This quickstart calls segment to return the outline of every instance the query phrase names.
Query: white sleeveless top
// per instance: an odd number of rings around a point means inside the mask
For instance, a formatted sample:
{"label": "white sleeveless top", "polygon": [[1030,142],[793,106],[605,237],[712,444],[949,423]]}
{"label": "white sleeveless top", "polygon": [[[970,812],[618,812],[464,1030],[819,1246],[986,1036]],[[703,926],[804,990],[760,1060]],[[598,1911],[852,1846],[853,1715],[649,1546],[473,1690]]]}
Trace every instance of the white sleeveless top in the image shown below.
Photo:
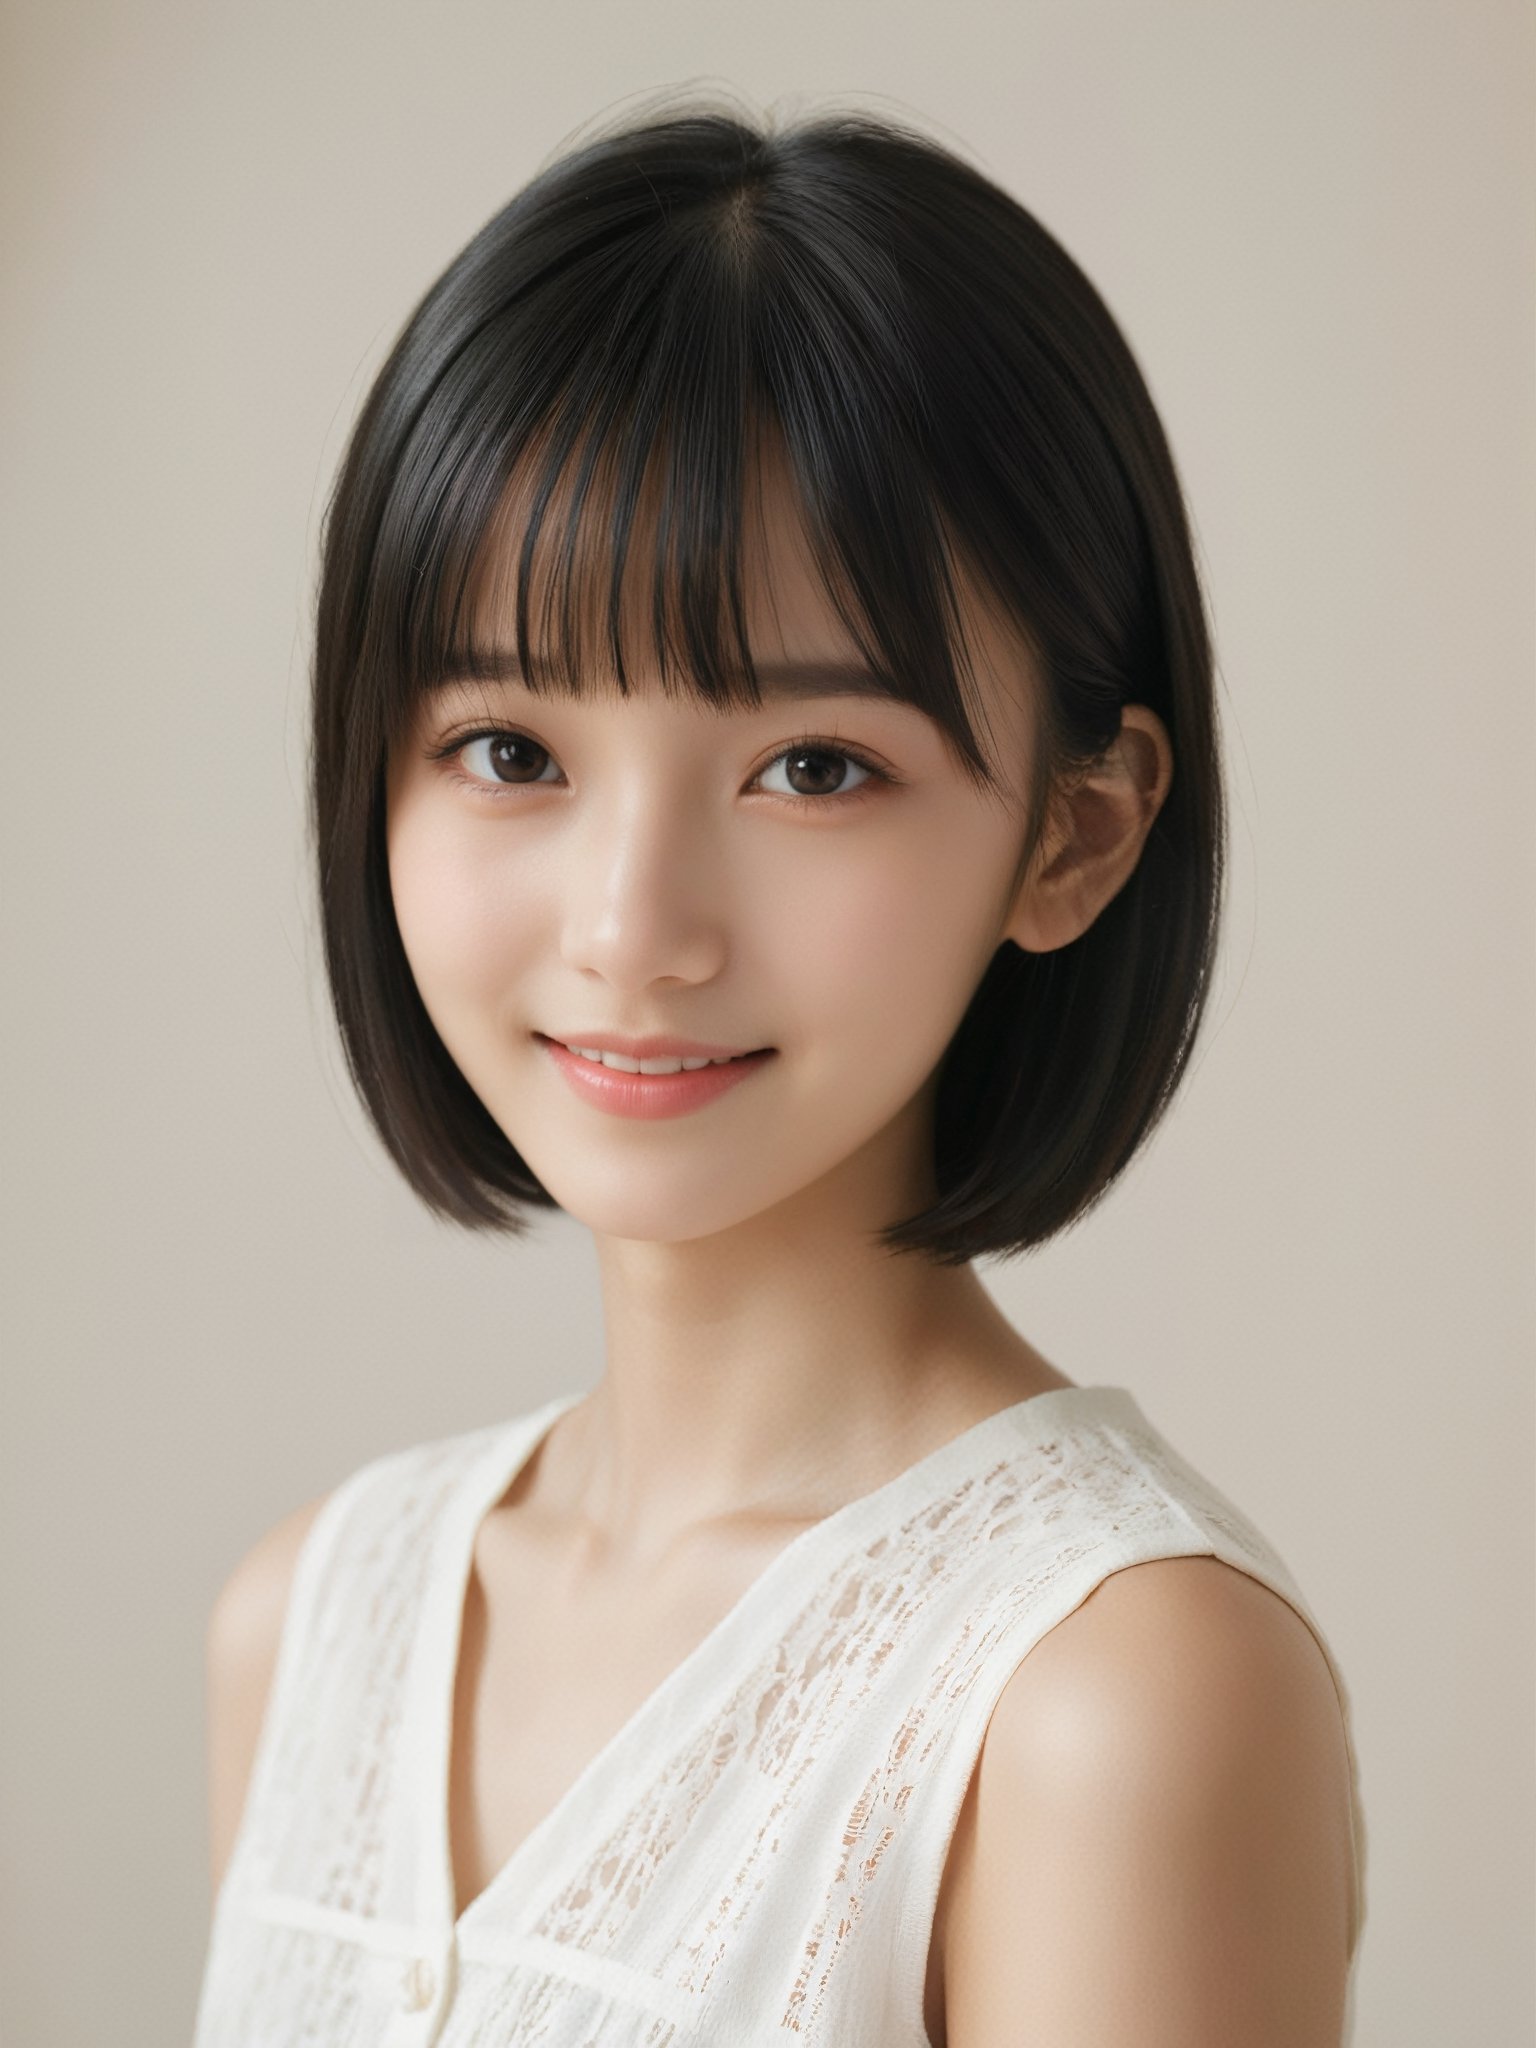
{"label": "white sleeveless top", "polygon": [[994,1705],[1022,1657],[1109,1575],[1138,1561],[1209,1553],[1283,1596],[1318,1635],[1340,1694],[1349,1741],[1357,1851],[1356,1926],[1363,1917],[1364,1838],[1348,1695],[1326,1641],[1285,1565],[1255,1527],[1170,1447],[1125,1388],[1074,1385],[998,1411],[880,1487],[798,1534],[613,1738],[456,1920],[446,1812],[453,1695],[462,1612],[477,1530],[559,1415],[583,1396],[567,1395],[515,1420],[385,1455],[359,1469],[323,1504],[301,1550],[241,1823],[215,1904],[193,2048],[686,2048],[778,2048],[788,2032],[830,2048],[927,2048],[922,1994],[944,1858]]}

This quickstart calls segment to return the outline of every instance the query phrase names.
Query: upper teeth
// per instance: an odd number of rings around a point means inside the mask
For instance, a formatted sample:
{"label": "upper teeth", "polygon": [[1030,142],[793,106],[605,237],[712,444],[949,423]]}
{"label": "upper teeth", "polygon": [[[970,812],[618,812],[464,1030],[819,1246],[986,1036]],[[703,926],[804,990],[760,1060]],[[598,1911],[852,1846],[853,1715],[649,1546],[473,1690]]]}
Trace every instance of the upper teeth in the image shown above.
{"label": "upper teeth", "polygon": [[575,1046],[567,1048],[585,1058],[620,1071],[658,1075],[698,1069],[710,1064],[725,1063],[737,1055],[689,1058],[660,1058],[637,1060],[620,1054]]}

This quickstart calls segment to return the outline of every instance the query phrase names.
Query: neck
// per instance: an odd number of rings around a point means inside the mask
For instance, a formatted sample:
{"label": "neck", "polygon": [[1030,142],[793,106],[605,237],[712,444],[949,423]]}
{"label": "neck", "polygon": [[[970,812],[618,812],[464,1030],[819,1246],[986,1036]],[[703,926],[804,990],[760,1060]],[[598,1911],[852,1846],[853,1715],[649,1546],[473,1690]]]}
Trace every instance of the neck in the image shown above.
{"label": "neck", "polygon": [[917,1207],[891,1208],[889,1176],[876,1172],[866,1200],[850,1200],[847,1186],[823,1185],[740,1226],[680,1243],[598,1238],[606,1351],[604,1377],[571,1414],[562,1493],[604,1553],[641,1564],[711,1526],[815,1521],[876,1487],[984,1416],[1049,1386],[1069,1384],[1006,1322],[972,1267],[941,1267],[916,1254],[888,1254],[877,1241],[878,1222]]}

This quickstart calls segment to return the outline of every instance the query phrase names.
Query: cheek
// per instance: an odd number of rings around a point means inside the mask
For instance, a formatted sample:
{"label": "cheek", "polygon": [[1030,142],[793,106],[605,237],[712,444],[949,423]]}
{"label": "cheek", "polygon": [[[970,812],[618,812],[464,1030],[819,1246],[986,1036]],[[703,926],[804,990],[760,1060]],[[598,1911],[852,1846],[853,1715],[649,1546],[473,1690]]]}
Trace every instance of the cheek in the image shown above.
{"label": "cheek", "polygon": [[999,835],[966,828],[964,819],[946,833],[912,832],[875,835],[857,845],[851,833],[835,860],[816,848],[802,875],[793,862],[781,863],[763,890],[753,924],[778,974],[797,990],[796,1012],[808,1026],[807,1046],[822,1044],[837,1058],[852,1054],[886,1076],[898,1070],[916,1083],[942,1054],[1000,940],[999,899],[988,875],[1012,850]]}
{"label": "cheek", "polygon": [[388,841],[391,892],[402,943],[424,1004],[437,1023],[505,986],[508,967],[515,961],[520,934],[527,934],[529,922],[508,899],[509,886],[515,886],[516,872],[508,864],[486,861],[474,830],[465,831],[427,808],[404,804],[391,814]]}

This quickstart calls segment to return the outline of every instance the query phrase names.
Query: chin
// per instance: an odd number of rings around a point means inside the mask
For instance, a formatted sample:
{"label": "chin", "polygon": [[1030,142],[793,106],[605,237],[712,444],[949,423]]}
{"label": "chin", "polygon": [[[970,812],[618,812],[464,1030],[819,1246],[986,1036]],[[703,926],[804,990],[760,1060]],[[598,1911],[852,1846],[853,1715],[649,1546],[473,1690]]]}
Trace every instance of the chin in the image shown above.
{"label": "chin", "polygon": [[570,1148],[565,1146],[553,1171],[545,1172],[536,1153],[522,1155],[561,1210],[600,1237],[637,1242],[682,1243],[718,1235],[767,1214],[795,1193],[801,1182],[777,1183],[762,1174],[742,1173],[749,1161],[739,1149],[720,1161],[726,1171],[700,1174],[698,1156],[669,1163],[660,1159],[620,1161],[596,1151],[573,1172]]}
{"label": "chin", "polygon": [[526,1143],[519,1143],[512,1121],[501,1123],[512,1144],[562,1211],[600,1237],[623,1241],[678,1244],[718,1236],[785,1210],[805,1196],[820,1204],[827,1194],[827,1180],[863,1157],[871,1138],[861,1128],[823,1128],[793,1144],[792,1119],[781,1116],[777,1149],[761,1130],[710,1131],[711,1143],[700,1143],[710,1112],[668,1123],[612,1121],[610,1142],[605,1128],[577,1140],[569,1130],[540,1123],[536,1133],[526,1115],[519,1120]]}

